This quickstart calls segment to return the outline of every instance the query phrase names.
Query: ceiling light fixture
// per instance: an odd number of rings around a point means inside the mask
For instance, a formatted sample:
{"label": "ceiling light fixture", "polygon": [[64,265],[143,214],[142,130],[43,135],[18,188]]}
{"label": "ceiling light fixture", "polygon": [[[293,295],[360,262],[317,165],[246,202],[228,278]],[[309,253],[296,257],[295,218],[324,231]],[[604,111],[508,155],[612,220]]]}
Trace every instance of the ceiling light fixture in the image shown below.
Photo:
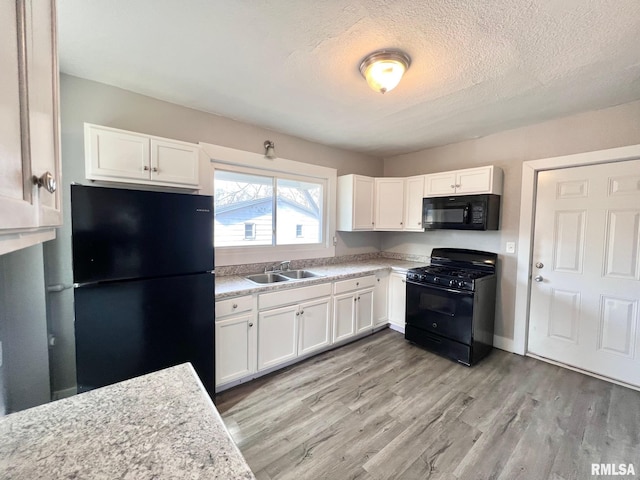
{"label": "ceiling light fixture", "polygon": [[385,50],[376,51],[366,56],[361,62],[359,68],[361,73],[369,85],[373,90],[384,94],[397,86],[406,70],[408,69],[411,63],[411,58],[405,53],[399,50]]}
{"label": "ceiling light fixture", "polygon": [[271,159],[275,159],[276,157],[274,149],[275,146],[273,141],[269,140],[264,141],[265,154],[265,158]]}

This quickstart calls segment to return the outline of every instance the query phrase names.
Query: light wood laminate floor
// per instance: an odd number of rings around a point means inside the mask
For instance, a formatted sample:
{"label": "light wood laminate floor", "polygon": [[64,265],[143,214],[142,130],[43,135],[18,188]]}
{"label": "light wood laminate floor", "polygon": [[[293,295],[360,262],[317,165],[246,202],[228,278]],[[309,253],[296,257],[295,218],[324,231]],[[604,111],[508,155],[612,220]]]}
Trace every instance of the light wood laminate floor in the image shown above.
{"label": "light wood laminate floor", "polygon": [[435,355],[405,341],[401,334],[387,330],[217,395],[217,406],[228,428],[258,479],[413,479],[582,480],[600,477],[591,475],[591,463],[633,464],[640,479],[640,393],[534,359],[496,350],[472,369]]}

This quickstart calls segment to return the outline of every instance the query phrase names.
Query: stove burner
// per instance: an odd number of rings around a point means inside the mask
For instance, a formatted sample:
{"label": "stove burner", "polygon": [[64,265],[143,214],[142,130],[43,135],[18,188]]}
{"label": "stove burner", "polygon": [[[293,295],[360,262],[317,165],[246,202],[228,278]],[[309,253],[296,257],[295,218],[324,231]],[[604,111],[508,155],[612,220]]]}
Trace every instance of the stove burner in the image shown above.
{"label": "stove burner", "polygon": [[407,279],[418,283],[425,284],[438,285],[472,291],[476,288],[474,280],[492,274],[489,272],[471,269],[455,268],[448,266],[433,265],[429,266],[423,267],[408,270]]}

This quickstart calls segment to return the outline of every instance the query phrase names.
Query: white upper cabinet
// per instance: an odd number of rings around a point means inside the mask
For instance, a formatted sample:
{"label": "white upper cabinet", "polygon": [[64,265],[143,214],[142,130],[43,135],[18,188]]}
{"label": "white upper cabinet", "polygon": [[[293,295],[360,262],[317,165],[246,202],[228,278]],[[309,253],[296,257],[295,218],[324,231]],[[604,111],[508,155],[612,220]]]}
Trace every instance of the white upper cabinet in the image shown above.
{"label": "white upper cabinet", "polygon": [[391,231],[404,229],[405,178],[375,178],[375,221],[374,230],[380,230]]}
{"label": "white upper cabinet", "polygon": [[419,176],[409,177],[405,179],[405,192],[404,217],[403,230],[408,231],[424,231],[422,224],[422,216],[425,176],[420,174]]}
{"label": "white upper cabinet", "polygon": [[56,17],[55,0],[35,2],[25,0],[0,2],[0,62],[2,69],[0,82],[0,254],[26,247],[55,237],[55,227],[62,224],[60,189],[60,160],[58,98],[58,70],[55,21]]}
{"label": "white upper cabinet", "polygon": [[362,231],[373,230],[374,224],[374,178],[351,174],[338,177],[337,188],[337,230],[342,231]]}
{"label": "white upper cabinet", "polygon": [[425,175],[424,197],[475,194],[502,194],[503,174],[501,168],[490,166],[459,170]]}
{"label": "white upper cabinet", "polygon": [[85,124],[85,158],[86,178],[93,180],[168,186],[195,189],[199,189],[199,145],[106,127],[89,124]]}

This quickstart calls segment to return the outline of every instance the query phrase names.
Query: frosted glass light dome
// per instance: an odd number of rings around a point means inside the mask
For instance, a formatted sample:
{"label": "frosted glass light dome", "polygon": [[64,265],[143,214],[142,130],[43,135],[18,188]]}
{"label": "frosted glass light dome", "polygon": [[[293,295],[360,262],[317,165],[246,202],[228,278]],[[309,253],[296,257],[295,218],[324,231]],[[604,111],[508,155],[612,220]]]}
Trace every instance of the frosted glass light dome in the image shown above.
{"label": "frosted glass light dome", "polygon": [[362,60],[359,68],[361,73],[369,85],[373,90],[384,94],[396,87],[402,78],[405,72],[410,67],[411,59],[407,54],[399,50],[380,50],[370,54]]}

